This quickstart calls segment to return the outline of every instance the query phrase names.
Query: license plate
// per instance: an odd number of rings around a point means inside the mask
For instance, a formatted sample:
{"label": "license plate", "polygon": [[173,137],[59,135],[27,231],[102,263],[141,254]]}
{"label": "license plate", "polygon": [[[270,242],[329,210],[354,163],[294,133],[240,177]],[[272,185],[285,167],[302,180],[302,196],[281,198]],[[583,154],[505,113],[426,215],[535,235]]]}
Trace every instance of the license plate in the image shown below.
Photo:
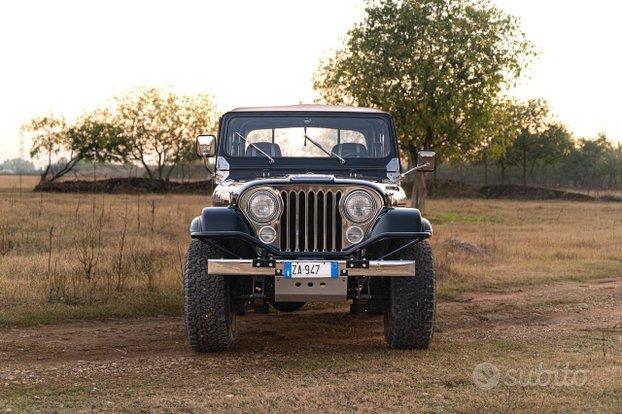
{"label": "license plate", "polygon": [[338,262],[334,261],[285,261],[283,272],[285,278],[337,278],[339,275]]}

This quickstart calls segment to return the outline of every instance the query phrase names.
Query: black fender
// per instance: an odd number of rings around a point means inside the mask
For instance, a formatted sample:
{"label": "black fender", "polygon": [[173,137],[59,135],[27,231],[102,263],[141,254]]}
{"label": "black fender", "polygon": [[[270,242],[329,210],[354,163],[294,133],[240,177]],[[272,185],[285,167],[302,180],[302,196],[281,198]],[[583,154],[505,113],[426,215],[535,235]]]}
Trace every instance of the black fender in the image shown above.
{"label": "black fender", "polygon": [[433,231],[431,223],[428,219],[424,218],[421,219],[422,231],[424,232],[428,232],[431,236],[433,233]]}
{"label": "black fender", "polygon": [[390,257],[411,245],[432,236],[432,227],[430,221],[422,217],[420,211],[415,208],[393,208],[389,209],[385,209],[377,219],[375,225],[370,231],[368,240],[369,246],[369,253],[381,260],[385,258]]}
{"label": "black fender", "polygon": [[243,234],[247,236],[252,236],[253,232],[240,211],[231,207],[208,207],[203,209],[201,215],[197,217],[191,222],[190,231],[192,237],[212,238],[233,237]]}
{"label": "black fender", "polygon": [[384,211],[378,218],[370,233],[370,239],[378,238],[384,235],[391,235],[394,237],[402,234],[407,238],[411,238],[409,235],[416,236],[412,238],[419,237],[423,234],[427,234],[428,238],[432,233],[432,227],[430,221],[421,217],[421,212],[415,208],[391,208]]}

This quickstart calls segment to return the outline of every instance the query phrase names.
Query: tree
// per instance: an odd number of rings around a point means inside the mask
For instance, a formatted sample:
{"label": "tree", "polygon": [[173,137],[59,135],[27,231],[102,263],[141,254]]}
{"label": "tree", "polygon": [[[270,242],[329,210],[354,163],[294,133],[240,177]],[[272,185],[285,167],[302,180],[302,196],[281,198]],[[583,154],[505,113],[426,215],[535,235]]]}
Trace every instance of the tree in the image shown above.
{"label": "tree", "polygon": [[507,152],[516,139],[520,131],[518,120],[519,105],[513,99],[500,99],[494,106],[491,112],[491,116],[487,130],[478,148],[471,157],[473,161],[484,164],[484,184],[488,186],[488,168],[490,163],[497,163],[501,168],[501,182],[503,183],[505,179],[505,172],[508,163],[507,156]]}
{"label": "tree", "polygon": [[514,109],[515,125],[518,134],[504,156],[507,163],[511,165],[515,165],[520,168],[522,185],[526,186],[528,182],[528,176],[532,174],[535,166],[551,163],[569,154],[573,146],[572,137],[564,125],[550,122],[550,111],[546,100],[533,99],[521,104],[517,104]]}
{"label": "tree", "polygon": [[[51,116],[34,118],[22,127],[22,131],[33,135],[33,145],[30,152],[31,157],[36,157],[42,154],[47,154],[47,165],[41,176],[41,182],[51,182],[60,178],[67,174],[82,160],[99,162],[116,161],[122,161],[126,159],[124,139],[119,128],[109,122],[108,115],[104,110],[85,115],[74,124],[68,126],[64,119]],[[57,163],[53,163],[53,156],[60,157]]]}
{"label": "tree", "polygon": [[128,146],[127,139],[123,134],[123,130],[114,123],[111,113],[107,110],[100,109],[91,113],[84,115],[74,124],[67,128],[66,135],[67,144],[71,151],[77,154],[78,161],[91,161],[100,163],[111,162],[126,162],[128,158],[128,154],[127,150]]}
{"label": "tree", "polygon": [[606,177],[611,184],[619,172],[622,172],[622,167],[619,156],[620,152],[618,146],[617,150],[608,139],[605,134],[599,134],[596,139],[587,139],[583,138],[578,140],[576,149],[569,158],[570,164],[568,169],[572,171],[576,181],[580,186],[590,188],[599,184],[603,185]]}
{"label": "tree", "polygon": [[622,142],[618,141],[617,147],[612,145],[611,151],[608,154],[606,161],[606,169],[608,177],[608,187],[610,188],[617,184],[619,180],[622,184]]}
{"label": "tree", "polygon": [[[328,103],[351,104],[383,108],[394,115],[402,148],[408,151],[413,163],[418,149],[435,149],[441,158],[461,157],[476,148],[485,134],[495,100],[504,86],[512,83],[520,74],[529,57],[533,55],[532,48],[519,28],[517,19],[502,12],[487,0],[381,0],[367,3],[365,20],[349,30],[345,47],[321,63],[315,75],[314,86]],[[413,205],[423,208],[426,194],[425,181],[422,174],[416,174],[413,189]]]}
{"label": "tree", "polygon": [[63,148],[63,136],[66,130],[66,122],[64,118],[51,115],[36,117],[22,125],[20,129],[23,134],[31,135],[33,143],[29,154],[33,158],[41,155],[45,155],[47,159],[47,163],[41,174],[40,179],[41,182],[46,181],[53,163],[53,157],[57,155]]}
{"label": "tree", "polygon": [[13,171],[17,174],[31,174],[39,172],[32,161],[19,158],[15,158],[13,159],[8,159],[1,163],[0,164],[0,170],[8,170]]}
{"label": "tree", "polygon": [[522,172],[522,185],[527,186],[527,168],[529,161],[535,162],[537,155],[540,150],[539,146],[540,142],[540,134],[545,130],[550,113],[547,101],[537,99],[533,99],[526,102],[517,104],[513,112],[515,127],[518,133],[505,155],[505,159],[509,165],[516,165],[520,167]]}
{"label": "tree", "polygon": [[[574,141],[572,135],[564,124],[557,123],[553,123],[548,125],[547,129],[540,135],[540,141],[536,147],[537,152],[532,155],[531,163],[529,173],[532,177],[534,168],[538,164],[544,171],[549,166],[559,161],[567,158],[571,153],[574,148]],[[526,183],[526,175],[523,173],[524,181],[524,186]]]}
{"label": "tree", "polygon": [[115,125],[122,130],[125,141],[125,151],[130,159],[141,163],[151,179],[168,180],[175,166],[185,164],[194,157],[193,147],[196,135],[212,131],[217,123],[213,103],[210,96],[201,94],[194,96],[180,96],[171,91],[165,92],[155,88],[139,88],[116,98]]}

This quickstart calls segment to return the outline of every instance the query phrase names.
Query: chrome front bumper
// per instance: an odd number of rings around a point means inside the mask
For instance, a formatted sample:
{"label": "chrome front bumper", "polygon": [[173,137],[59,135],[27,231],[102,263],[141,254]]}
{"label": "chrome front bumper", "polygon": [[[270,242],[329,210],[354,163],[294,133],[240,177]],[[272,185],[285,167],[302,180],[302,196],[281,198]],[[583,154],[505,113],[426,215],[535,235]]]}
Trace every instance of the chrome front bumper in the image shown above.
{"label": "chrome front bumper", "polygon": [[[266,261],[247,259],[208,259],[208,274],[216,275],[231,276],[282,276],[285,260],[264,260]],[[415,261],[409,260],[351,261],[341,260],[337,260],[340,276],[394,277],[415,276]],[[329,260],[308,260],[311,261],[331,261]]]}

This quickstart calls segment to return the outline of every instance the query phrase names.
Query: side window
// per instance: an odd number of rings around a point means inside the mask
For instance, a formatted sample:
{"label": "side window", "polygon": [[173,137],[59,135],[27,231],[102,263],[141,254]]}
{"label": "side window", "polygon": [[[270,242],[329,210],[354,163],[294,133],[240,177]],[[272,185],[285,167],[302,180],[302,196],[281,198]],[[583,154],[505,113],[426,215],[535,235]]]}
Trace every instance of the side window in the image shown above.
{"label": "side window", "polygon": [[230,155],[235,156],[240,156],[244,154],[245,144],[235,133],[237,131],[233,130],[227,140],[227,151]]}
{"label": "side window", "polygon": [[373,133],[370,138],[370,149],[369,151],[371,156],[376,157],[384,157],[389,153],[390,149],[388,145],[389,144],[384,133]]}

